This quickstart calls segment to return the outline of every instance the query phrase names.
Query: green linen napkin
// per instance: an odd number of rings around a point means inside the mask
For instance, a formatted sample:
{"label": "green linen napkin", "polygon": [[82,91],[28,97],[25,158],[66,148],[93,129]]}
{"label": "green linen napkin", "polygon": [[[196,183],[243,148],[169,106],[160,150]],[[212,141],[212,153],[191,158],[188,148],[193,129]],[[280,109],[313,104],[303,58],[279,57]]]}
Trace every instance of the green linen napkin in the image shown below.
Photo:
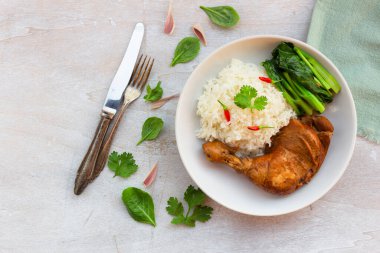
{"label": "green linen napkin", "polygon": [[380,0],[318,0],[314,9],[307,42],[318,49],[333,61],[342,73],[346,79],[353,95],[356,107],[358,120],[358,134],[378,143],[380,143]]}

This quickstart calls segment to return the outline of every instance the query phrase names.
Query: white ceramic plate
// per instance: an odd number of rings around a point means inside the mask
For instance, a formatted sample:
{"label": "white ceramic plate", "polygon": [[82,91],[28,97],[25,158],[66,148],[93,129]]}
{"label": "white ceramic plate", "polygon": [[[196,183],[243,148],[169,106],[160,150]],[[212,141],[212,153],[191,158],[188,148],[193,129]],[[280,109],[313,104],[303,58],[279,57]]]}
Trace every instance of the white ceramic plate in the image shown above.
{"label": "white ceramic plate", "polygon": [[[189,174],[199,187],[211,198],[222,205],[238,212],[252,215],[265,216],[273,216],[293,212],[309,205],[320,198],[330,190],[342,175],[348,164],[352,154],[356,137],[356,111],[351,93],[343,76],[330,60],[316,49],[298,40],[280,36],[264,35],[243,38],[232,42],[218,49],[208,57],[196,68],[187,81],[180,97],[177,109],[175,126],[177,143],[181,158]],[[319,171],[309,183],[288,196],[278,196],[268,193],[254,185],[245,175],[239,174],[225,165],[212,163],[206,160],[202,150],[203,140],[197,139],[195,133],[200,126],[199,119],[196,114],[197,99],[201,95],[203,87],[209,79],[214,77],[234,58],[247,62],[252,62],[258,65],[263,61],[271,58],[271,51],[282,41],[290,41],[316,58],[335,77],[342,87],[341,91],[328,106],[324,114],[334,124],[335,130],[329,150],[325,160]]]}

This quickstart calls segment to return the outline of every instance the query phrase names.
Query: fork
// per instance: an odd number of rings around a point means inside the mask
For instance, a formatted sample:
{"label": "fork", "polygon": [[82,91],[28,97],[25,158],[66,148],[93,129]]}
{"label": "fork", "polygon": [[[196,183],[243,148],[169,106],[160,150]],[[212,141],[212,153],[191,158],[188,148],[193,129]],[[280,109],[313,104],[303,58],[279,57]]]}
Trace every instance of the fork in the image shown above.
{"label": "fork", "polygon": [[[134,101],[141,95],[151,71],[152,67],[154,63],[154,58],[149,57],[141,55],[138,60],[135,66],[133,73],[134,73],[129,84],[124,93],[124,97],[123,102],[119,110],[118,114],[116,114],[114,119],[114,123],[109,132],[108,136],[106,136],[104,140],[98,156],[92,176],[89,181],[92,181],[99,175],[104,168],[106,163],[113,138],[119,125],[123,115],[129,105]],[[143,57],[143,60],[141,64],[140,63]]]}

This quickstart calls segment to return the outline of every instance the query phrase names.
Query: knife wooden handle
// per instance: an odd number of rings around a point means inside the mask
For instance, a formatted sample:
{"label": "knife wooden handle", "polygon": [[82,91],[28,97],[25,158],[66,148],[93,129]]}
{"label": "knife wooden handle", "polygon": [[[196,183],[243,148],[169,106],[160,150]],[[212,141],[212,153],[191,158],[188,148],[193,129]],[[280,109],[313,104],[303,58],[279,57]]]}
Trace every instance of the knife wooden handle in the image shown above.
{"label": "knife wooden handle", "polygon": [[77,195],[81,194],[91,180],[92,175],[94,171],[95,164],[98,157],[99,152],[108,128],[110,124],[111,118],[108,114],[102,113],[100,121],[96,130],[95,134],[86,154],[83,159],[78,169],[77,175],[75,181],[74,193]]}
{"label": "knife wooden handle", "polygon": [[105,138],[95,165],[94,172],[91,177],[91,181],[93,180],[101,173],[105,166],[107,161],[112,142],[114,137],[123,115],[125,111],[128,106],[128,104],[123,104],[116,115],[114,119],[114,123],[111,128],[107,137],[105,137]]}

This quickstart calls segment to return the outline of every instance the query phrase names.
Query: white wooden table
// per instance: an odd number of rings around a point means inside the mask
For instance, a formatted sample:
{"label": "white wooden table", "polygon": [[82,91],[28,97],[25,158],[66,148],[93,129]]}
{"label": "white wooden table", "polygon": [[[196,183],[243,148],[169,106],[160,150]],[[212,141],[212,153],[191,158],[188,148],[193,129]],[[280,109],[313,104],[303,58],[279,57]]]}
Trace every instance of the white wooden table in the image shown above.
{"label": "white wooden table", "polygon": [[[309,207],[294,213],[277,217],[253,217],[235,213],[208,199],[208,204],[214,208],[214,215],[210,221],[192,228],[171,225],[165,209],[167,199],[171,196],[182,197],[183,192],[192,181],[184,169],[177,151],[174,130],[176,100],[157,111],[153,111],[140,99],[131,106],[124,118],[113,146],[113,150],[133,152],[140,170],[128,179],[114,178],[108,169],[78,197],[73,194],[73,184],[77,168],[89,144],[98,121],[99,111],[110,83],[124,53],[135,23],[142,20],[147,27],[142,51],[157,58],[151,81],[162,80],[166,95],[180,92],[187,78],[200,61],[219,46],[243,36],[257,34],[279,34],[305,40],[314,4],[313,0],[241,1],[174,1],[175,33],[170,37],[162,33],[167,7],[167,0],[79,0],[1,0],[0,5],[0,146],[0,252],[195,252],[380,252],[380,147],[358,137],[354,154],[348,169],[337,185],[324,197]],[[159,160],[159,176],[150,189],[156,205],[157,228],[137,223],[131,219],[120,199],[122,190],[128,186],[142,187],[142,182],[151,165]],[[206,31],[209,47],[202,47],[200,55],[193,62],[170,68],[169,64],[175,47],[180,39],[191,34],[190,26],[199,21]],[[198,6],[231,4],[240,12],[241,22],[236,28],[226,31],[213,26]],[[165,122],[165,129],[158,140],[136,147],[143,121],[153,115],[162,117]]]}

